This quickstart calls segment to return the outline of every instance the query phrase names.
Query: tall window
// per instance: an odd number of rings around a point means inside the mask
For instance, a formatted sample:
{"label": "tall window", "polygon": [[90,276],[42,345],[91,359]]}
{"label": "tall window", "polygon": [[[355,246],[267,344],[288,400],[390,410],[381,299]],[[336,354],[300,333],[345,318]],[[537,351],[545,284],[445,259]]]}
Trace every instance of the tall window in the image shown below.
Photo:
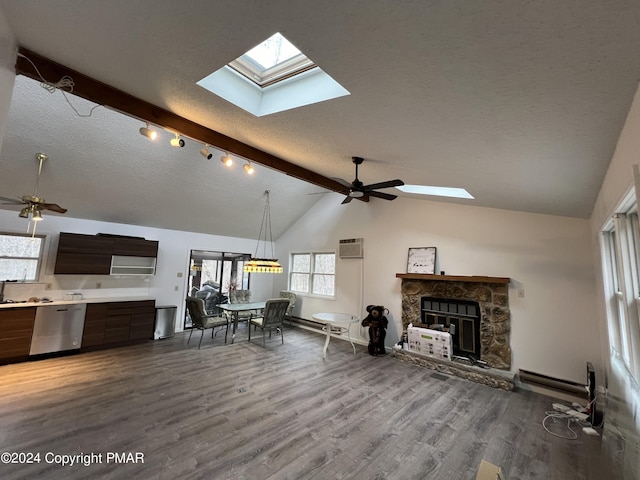
{"label": "tall window", "polygon": [[335,293],[335,253],[331,252],[313,252],[309,253],[296,253],[291,255],[289,281],[289,290],[299,293],[304,293],[327,297],[334,297]]}
{"label": "tall window", "polygon": [[37,281],[44,241],[44,236],[36,236],[4,233],[6,234],[0,234],[0,280]]}
{"label": "tall window", "polygon": [[636,379],[640,379],[640,291],[639,258],[640,253],[637,206],[635,201],[630,200],[624,203],[619,211],[603,230],[602,235],[603,269],[605,273],[608,307],[610,342],[613,349],[620,355],[628,369]]}

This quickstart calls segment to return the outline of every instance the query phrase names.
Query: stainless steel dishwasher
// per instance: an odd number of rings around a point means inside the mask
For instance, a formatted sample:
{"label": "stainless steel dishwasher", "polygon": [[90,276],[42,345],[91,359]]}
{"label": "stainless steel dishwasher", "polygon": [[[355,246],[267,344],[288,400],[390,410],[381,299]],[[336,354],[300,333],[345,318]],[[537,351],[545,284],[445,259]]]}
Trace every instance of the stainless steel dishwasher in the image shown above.
{"label": "stainless steel dishwasher", "polygon": [[37,306],[34,326],[29,354],[34,355],[79,349],[81,345],[86,308],[86,303],[80,304]]}

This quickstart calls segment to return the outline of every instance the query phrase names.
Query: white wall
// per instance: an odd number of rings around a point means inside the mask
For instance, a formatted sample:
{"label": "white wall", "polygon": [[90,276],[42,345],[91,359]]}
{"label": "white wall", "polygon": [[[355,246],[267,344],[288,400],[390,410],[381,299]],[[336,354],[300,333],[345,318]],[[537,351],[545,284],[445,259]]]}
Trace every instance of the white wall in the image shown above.
{"label": "white wall", "polygon": [[[451,275],[482,275],[511,278],[510,301],[512,320],[511,344],[513,352],[512,371],[521,368],[582,383],[586,383],[586,362],[601,364],[594,302],[595,288],[588,220],[533,214],[435,202],[421,199],[399,198],[392,202],[374,199],[368,204],[357,201],[341,206],[341,195],[328,194],[277,241],[277,254],[286,271],[289,253],[293,251],[336,249],[340,239],[364,237],[365,260],[337,260],[337,297],[334,301],[303,296],[296,307],[295,314],[308,319],[317,311],[344,311],[362,315],[367,304],[382,304],[388,307],[393,325],[387,331],[387,346],[395,342],[401,332],[401,282],[394,274],[406,272],[408,247],[437,246],[438,270]],[[275,279],[274,290],[286,287],[287,277]],[[525,298],[517,297],[518,289],[524,289]],[[362,284],[365,294],[360,302]],[[361,335],[364,340],[367,333],[362,329]]]}
{"label": "white wall", "polygon": [[[46,296],[56,299],[62,298],[65,292],[70,290],[79,291],[89,298],[111,297],[148,295],[156,299],[156,305],[178,305],[177,322],[177,330],[182,331],[190,253],[191,249],[247,253],[255,251],[256,240],[227,237],[121,224],[76,219],[45,212],[43,221],[39,223],[37,233],[48,235],[45,248],[46,258],[46,265],[40,276],[40,284],[8,284],[5,290],[6,298],[24,299],[30,296]],[[119,277],[112,277],[104,275],[52,275],[58,236],[60,231],[86,234],[105,233],[144,237],[149,240],[159,240],[159,246],[156,275],[147,279]],[[272,297],[272,275],[252,274],[251,281],[252,299],[259,301]],[[0,210],[0,231],[26,232],[27,220],[18,217],[17,212]],[[52,290],[44,290],[47,283],[52,283]],[[101,288],[96,288],[96,282],[101,283]]]}

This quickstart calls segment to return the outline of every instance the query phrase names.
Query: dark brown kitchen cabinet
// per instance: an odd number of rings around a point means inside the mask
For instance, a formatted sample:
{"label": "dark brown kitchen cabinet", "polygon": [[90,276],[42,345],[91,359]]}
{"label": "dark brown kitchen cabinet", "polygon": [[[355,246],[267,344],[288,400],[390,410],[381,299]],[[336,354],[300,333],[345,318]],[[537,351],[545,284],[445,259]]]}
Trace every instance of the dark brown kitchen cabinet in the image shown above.
{"label": "dark brown kitchen cabinet", "polygon": [[[119,236],[106,234],[90,235],[62,232],[60,234],[54,274],[108,275],[113,274],[139,274],[144,275],[155,273],[155,260],[158,250],[158,241],[148,240],[143,238]],[[134,257],[147,257],[152,263],[141,269],[139,264]],[[112,259],[115,255],[118,259],[118,267],[112,271]],[[129,257],[132,261],[128,262]],[[128,267],[131,263],[132,267]]]}
{"label": "dark brown kitchen cabinet", "polygon": [[112,302],[88,305],[85,320],[85,327],[83,337],[82,348],[103,348],[114,345],[148,340],[152,338],[155,319],[155,301],[150,300],[146,301],[136,301]]}
{"label": "dark brown kitchen cabinet", "polygon": [[54,274],[96,274],[109,275],[114,245],[114,239],[110,237],[104,237],[93,235],[88,235],[69,233],[60,233],[58,248],[54,270]]}
{"label": "dark brown kitchen cabinet", "polygon": [[0,309],[0,364],[15,361],[27,360],[29,353],[31,340],[34,324],[36,311],[36,307],[23,307],[17,308]]}
{"label": "dark brown kitchen cabinet", "polygon": [[97,304],[88,304],[86,309],[85,320],[82,342],[81,347],[83,348],[104,344],[104,334],[108,308],[109,303],[99,303]]}
{"label": "dark brown kitchen cabinet", "polygon": [[157,257],[158,246],[158,242],[144,239],[121,237],[115,237],[114,240],[113,255],[126,256],[149,257]]}

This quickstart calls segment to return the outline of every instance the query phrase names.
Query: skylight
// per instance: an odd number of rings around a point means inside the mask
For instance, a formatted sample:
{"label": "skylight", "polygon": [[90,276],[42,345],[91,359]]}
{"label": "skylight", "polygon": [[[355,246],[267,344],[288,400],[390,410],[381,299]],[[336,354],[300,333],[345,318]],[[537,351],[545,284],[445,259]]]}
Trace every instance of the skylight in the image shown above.
{"label": "skylight", "polygon": [[406,193],[426,195],[439,196],[459,198],[475,199],[472,195],[463,188],[430,186],[416,185],[404,185],[396,187],[396,188]]}
{"label": "skylight", "polygon": [[281,34],[277,33],[238,58],[229,63],[229,66],[250,80],[262,87],[316,67],[317,66]]}
{"label": "skylight", "polygon": [[316,65],[281,34],[276,33],[243,55],[198,81],[198,85],[258,117],[340,97],[351,94],[347,90]]}

